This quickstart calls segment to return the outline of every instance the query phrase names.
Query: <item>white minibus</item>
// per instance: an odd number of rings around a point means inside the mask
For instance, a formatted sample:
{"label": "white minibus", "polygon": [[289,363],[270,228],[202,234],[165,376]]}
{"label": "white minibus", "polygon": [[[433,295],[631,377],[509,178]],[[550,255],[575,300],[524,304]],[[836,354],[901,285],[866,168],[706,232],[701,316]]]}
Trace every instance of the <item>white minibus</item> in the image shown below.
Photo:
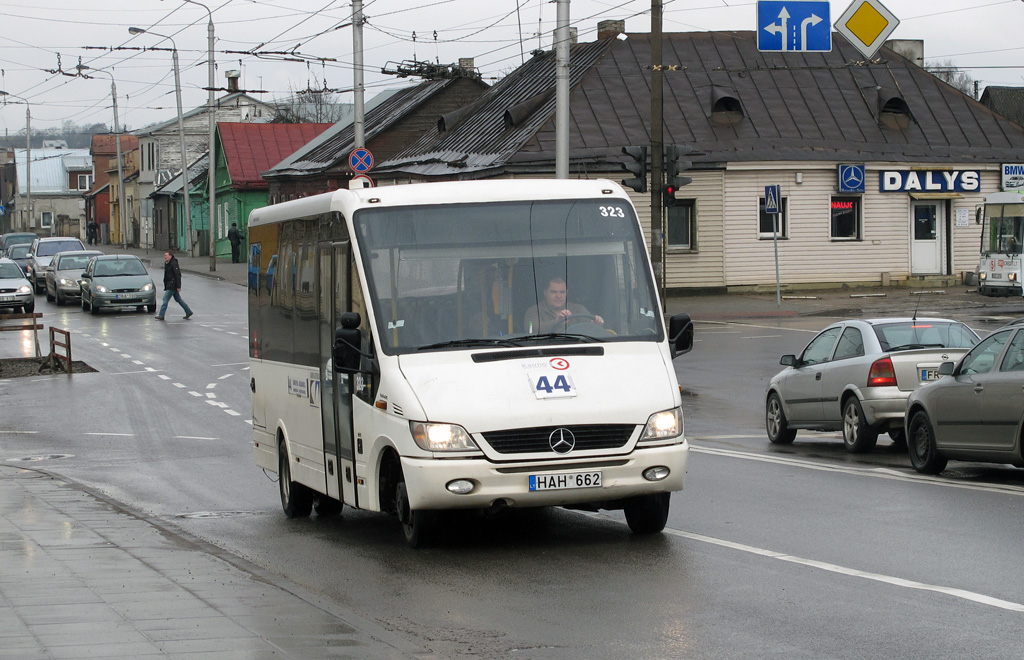
{"label": "white minibus", "polygon": [[622,509],[633,533],[657,533],[666,526],[670,493],[683,488],[688,456],[679,389],[671,360],[692,348],[693,326],[685,313],[664,320],[641,228],[629,198],[618,185],[606,180],[494,180],[417,184],[335,191],[253,210],[249,219],[249,336],[255,463],[279,476],[281,503],[288,518],[338,511],[342,505],[396,514],[407,542],[414,548],[430,537],[440,511],[555,506],[589,510]]}

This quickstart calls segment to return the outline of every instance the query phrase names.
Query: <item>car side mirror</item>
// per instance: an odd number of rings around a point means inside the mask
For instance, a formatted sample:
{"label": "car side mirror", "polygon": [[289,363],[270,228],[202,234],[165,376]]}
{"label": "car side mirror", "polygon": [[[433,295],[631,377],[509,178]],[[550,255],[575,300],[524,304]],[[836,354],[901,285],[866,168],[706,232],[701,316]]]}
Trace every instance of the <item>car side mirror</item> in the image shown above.
{"label": "car side mirror", "polygon": [[792,354],[787,354],[782,356],[780,360],[780,364],[784,366],[796,366],[797,362],[796,356]]}
{"label": "car side mirror", "polygon": [[938,369],[938,373],[940,376],[945,375],[952,375],[954,372],[955,364],[952,362],[943,362]]}
{"label": "car side mirror", "polygon": [[673,315],[669,321],[669,337],[671,356],[673,359],[692,350],[694,337],[694,327],[691,318],[687,313]]}
{"label": "car side mirror", "polygon": [[344,312],[341,317],[341,326],[335,330],[335,339],[332,353],[334,370],[338,372],[350,374],[359,372],[360,359],[363,355],[361,348],[361,331],[358,327],[362,321],[359,314],[355,312]]}
{"label": "car side mirror", "polygon": [[90,276],[88,272],[84,271],[81,273],[81,277],[85,279],[88,279]]}

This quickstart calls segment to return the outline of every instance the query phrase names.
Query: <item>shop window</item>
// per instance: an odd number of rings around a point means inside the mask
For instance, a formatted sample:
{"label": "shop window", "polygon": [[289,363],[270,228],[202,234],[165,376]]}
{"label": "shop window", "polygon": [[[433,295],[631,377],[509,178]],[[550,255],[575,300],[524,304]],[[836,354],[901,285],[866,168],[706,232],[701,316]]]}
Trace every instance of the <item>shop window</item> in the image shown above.
{"label": "shop window", "polygon": [[765,197],[759,197],[759,239],[773,239],[775,218],[778,217],[778,238],[783,239],[788,239],[788,198],[782,197],[779,201],[780,214],[768,214],[765,210]]}
{"label": "shop window", "polygon": [[862,206],[860,197],[832,197],[831,205],[830,238],[835,241],[850,240],[862,240],[862,233],[861,210]]}
{"label": "shop window", "polygon": [[49,211],[45,211],[41,213],[41,228],[51,228],[53,223],[53,213]]}
{"label": "shop window", "polygon": [[668,248],[695,250],[697,246],[696,239],[695,199],[677,199],[675,206],[667,207],[666,231]]}

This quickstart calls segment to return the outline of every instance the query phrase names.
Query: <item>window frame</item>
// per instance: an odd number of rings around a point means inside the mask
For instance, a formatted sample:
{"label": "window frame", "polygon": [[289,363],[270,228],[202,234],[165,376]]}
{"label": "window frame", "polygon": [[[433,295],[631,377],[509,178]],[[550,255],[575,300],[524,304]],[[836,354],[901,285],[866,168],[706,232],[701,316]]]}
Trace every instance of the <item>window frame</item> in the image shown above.
{"label": "window frame", "polygon": [[[863,196],[857,195],[831,195],[829,203],[830,208],[829,221],[829,235],[830,241],[837,242],[854,242],[863,240]],[[855,216],[854,220],[855,224],[854,235],[850,236],[837,236],[835,229],[836,218],[834,205],[836,201],[848,201],[853,202],[855,206],[853,210]]]}
{"label": "window frame", "polygon": [[[696,252],[698,248],[697,243],[697,206],[695,198],[678,198],[674,207],[666,207],[666,221],[665,232],[667,249],[676,252]],[[672,224],[672,217],[674,209],[684,210],[688,212],[687,244],[671,243],[672,234],[671,229]],[[681,220],[677,217],[676,224]]]}
{"label": "window frame", "polygon": [[[767,223],[769,227],[773,225],[772,216],[765,212],[765,207],[766,201],[764,195],[758,197],[758,224],[757,228],[759,240],[772,240],[774,235],[774,231],[762,231],[763,227],[763,223]],[[780,212],[778,240],[789,240],[789,219],[788,196],[780,196]]]}

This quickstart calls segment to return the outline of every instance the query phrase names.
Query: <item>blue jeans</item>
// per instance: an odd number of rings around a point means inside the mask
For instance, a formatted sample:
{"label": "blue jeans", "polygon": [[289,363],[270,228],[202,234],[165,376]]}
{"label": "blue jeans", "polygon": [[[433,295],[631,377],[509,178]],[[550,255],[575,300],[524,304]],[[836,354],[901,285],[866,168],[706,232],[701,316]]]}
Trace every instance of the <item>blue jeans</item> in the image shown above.
{"label": "blue jeans", "polygon": [[186,315],[191,315],[192,311],[177,290],[165,290],[162,302],[157,316],[164,316],[170,300],[173,297],[176,302],[182,307]]}

